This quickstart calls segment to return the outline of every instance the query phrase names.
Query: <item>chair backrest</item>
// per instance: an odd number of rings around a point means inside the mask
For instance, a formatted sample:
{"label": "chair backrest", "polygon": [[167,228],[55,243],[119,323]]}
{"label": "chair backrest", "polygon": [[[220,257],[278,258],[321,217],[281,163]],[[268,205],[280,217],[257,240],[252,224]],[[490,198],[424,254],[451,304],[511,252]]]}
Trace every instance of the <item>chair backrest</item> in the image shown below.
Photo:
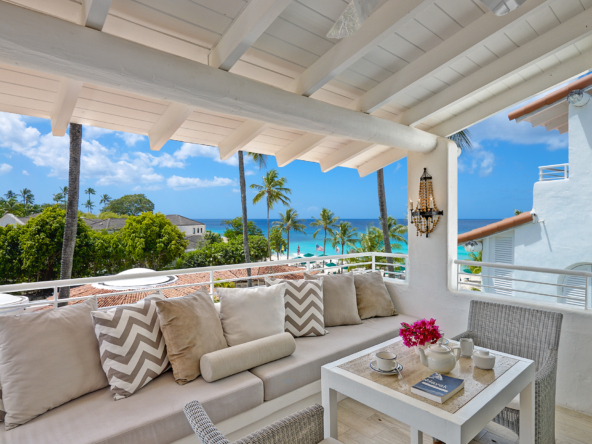
{"label": "chair backrest", "polygon": [[558,350],[563,315],[560,313],[510,305],[472,300],[470,306],[468,329],[475,334],[475,345],[533,360],[537,363],[537,370],[543,361],[546,350]]}

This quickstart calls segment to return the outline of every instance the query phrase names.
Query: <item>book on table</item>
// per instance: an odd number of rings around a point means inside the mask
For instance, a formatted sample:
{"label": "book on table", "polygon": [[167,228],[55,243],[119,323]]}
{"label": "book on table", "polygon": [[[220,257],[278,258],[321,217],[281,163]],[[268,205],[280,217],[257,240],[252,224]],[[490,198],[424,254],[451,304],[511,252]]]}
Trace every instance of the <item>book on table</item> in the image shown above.
{"label": "book on table", "polygon": [[455,394],[464,388],[464,380],[444,375],[438,373],[434,373],[411,387],[411,392],[415,394],[439,403],[444,403]]}

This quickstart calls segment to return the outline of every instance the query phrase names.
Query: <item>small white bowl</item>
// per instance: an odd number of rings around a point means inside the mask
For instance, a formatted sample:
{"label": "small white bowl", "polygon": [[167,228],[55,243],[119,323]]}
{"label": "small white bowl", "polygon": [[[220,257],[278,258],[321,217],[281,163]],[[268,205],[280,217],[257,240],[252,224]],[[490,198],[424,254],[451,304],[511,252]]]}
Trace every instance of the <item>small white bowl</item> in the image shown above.
{"label": "small white bowl", "polygon": [[480,369],[489,370],[493,369],[495,365],[495,359],[496,361],[495,355],[490,354],[488,350],[476,350],[472,356],[475,366]]}

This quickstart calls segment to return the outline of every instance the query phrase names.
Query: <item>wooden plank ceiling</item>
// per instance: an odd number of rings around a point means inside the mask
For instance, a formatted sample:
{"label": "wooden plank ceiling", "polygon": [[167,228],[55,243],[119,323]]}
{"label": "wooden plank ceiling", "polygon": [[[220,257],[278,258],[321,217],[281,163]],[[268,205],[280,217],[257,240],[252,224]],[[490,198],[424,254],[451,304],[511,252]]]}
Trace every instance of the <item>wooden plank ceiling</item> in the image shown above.
{"label": "wooden plank ceiling", "polygon": [[[340,41],[325,36],[348,4],[343,0],[173,0],[94,0],[85,4],[79,0],[10,0],[14,4],[80,25],[89,25],[84,11],[91,7],[109,8],[100,31],[207,65],[225,63],[230,72],[335,105],[367,113],[442,136],[449,135],[592,68],[591,46],[592,18],[592,0],[530,0],[506,17],[497,17],[477,0],[383,0],[367,27]],[[307,135],[305,131],[265,124],[246,129],[244,118],[194,108],[178,110],[171,103],[84,82],[80,89],[72,88],[71,122],[151,136],[205,145],[222,146],[229,156],[239,149],[273,155],[302,160],[359,169],[362,176],[396,160],[391,147],[380,145],[349,145],[350,154],[339,155],[352,141],[345,138]],[[63,111],[65,79],[3,63],[0,55],[0,111],[49,118]],[[247,143],[237,145],[230,137],[241,127]]]}

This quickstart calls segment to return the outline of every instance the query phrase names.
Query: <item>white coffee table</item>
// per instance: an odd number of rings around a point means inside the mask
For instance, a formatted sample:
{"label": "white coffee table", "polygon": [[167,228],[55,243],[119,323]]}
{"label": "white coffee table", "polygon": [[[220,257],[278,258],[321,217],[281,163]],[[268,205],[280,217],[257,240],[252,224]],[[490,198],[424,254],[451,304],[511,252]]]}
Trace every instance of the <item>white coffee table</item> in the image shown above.
{"label": "white coffee table", "polygon": [[[337,439],[337,393],[343,394],[410,426],[412,444],[422,444],[424,432],[449,444],[467,444],[513,399],[520,393],[520,444],[534,444],[534,397],[535,363],[531,360],[496,352],[495,355],[510,357],[518,361],[453,414],[438,407],[338,367],[349,362],[390,345],[402,339],[396,338],[326,365],[322,367],[321,381],[322,387],[322,403],[325,410],[324,426],[326,438],[331,437]],[[403,370],[403,377],[407,376]]]}

